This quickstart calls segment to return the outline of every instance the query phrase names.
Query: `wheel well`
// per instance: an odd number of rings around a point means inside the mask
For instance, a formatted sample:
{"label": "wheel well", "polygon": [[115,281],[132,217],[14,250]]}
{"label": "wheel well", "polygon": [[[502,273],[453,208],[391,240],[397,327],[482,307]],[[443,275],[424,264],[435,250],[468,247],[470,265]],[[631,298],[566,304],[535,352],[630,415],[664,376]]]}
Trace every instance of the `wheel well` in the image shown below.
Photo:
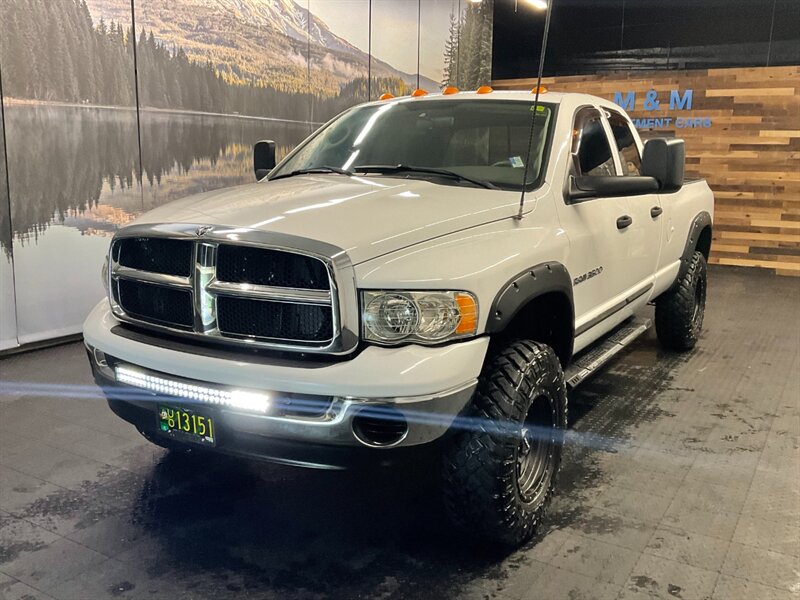
{"label": "wheel well", "polygon": [[696,249],[701,252],[707,261],[709,257],[712,239],[712,231],[710,226],[706,226],[701,232],[698,238]]}
{"label": "wheel well", "polygon": [[493,337],[504,344],[515,339],[529,339],[547,344],[553,349],[563,366],[567,366],[572,354],[574,335],[574,319],[572,305],[568,297],[560,292],[548,292],[533,299],[523,306],[514,316],[504,329]]}

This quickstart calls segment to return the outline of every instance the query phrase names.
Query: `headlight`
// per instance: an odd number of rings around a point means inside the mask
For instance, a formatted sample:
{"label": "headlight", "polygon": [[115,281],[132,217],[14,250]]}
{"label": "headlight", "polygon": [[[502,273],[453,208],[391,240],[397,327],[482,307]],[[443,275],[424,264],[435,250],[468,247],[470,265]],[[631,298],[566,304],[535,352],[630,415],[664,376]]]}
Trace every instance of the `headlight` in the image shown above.
{"label": "headlight", "polygon": [[478,313],[477,301],[471,293],[459,291],[362,291],[362,315],[364,339],[381,343],[389,344],[410,341],[421,343],[434,343],[475,334],[477,329]]}

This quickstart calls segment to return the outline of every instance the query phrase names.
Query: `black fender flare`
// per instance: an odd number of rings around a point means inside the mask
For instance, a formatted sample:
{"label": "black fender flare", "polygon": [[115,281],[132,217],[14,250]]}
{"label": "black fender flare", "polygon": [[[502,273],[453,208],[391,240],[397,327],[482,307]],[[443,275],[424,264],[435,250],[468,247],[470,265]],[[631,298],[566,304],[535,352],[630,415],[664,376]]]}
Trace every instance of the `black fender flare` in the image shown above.
{"label": "black fender flare", "polygon": [[495,297],[489,313],[486,328],[486,332],[490,334],[503,331],[523,307],[536,298],[544,294],[552,292],[560,292],[568,298],[572,317],[571,325],[574,333],[574,309],[572,280],[565,266],[557,262],[545,262],[525,270],[507,282],[500,290]]}
{"label": "black fender flare", "polygon": [[689,268],[692,257],[697,247],[701,232],[707,227],[712,228],[712,220],[711,216],[708,212],[704,211],[695,216],[690,226],[685,246],[680,261],[679,271],[674,286],[685,276]]}

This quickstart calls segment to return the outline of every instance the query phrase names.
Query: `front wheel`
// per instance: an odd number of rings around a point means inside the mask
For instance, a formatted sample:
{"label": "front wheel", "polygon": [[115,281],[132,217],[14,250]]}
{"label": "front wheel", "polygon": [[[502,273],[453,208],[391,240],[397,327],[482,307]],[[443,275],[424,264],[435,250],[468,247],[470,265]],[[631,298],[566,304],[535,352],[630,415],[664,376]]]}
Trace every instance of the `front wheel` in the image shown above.
{"label": "front wheel", "polygon": [[548,345],[520,339],[511,343],[497,355],[482,376],[469,412],[457,422],[460,429],[444,456],[443,484],[447,511],[456,526],[468,533],[504,545],[517,546],[529,540],[534,534],[552,497],[561,460],[564,431],[567,425],[567,399],[563,373],[557,357]]}
{"label": "front wheel", "polygon": [[702,328],[704,318],[707,283],[707,266],[703,254],[695,251],[690,261],[689,268],[673,289],[660,296],[656,301],[655,320],[657,336],[663,347],[673,350],[685,351],[695,347]]}

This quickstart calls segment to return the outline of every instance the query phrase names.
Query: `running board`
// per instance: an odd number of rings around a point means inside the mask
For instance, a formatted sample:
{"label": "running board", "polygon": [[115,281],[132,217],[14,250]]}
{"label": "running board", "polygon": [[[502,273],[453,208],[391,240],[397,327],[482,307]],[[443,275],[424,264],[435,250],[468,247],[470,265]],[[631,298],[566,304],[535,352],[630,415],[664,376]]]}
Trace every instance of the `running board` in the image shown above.
{"label": "running board", "polygon": [[615,331],[611,335],[578,356],[566,370],[565,375],[566,384],[569,389],[574,388],[601,368],[612,358],[649,329],[652,320],[644,318],[633,318]]}

